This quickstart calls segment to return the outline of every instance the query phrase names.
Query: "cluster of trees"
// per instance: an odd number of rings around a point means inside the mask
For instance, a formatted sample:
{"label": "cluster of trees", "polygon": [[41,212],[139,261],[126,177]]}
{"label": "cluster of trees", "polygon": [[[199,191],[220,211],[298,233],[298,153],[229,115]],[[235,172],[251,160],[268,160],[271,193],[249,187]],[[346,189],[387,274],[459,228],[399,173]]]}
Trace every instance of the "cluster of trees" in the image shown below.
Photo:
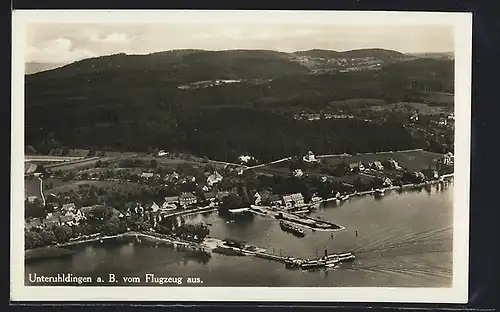
{"label": "cluster of trees", "polygon": [[86,220],[81,220],[80,224],[76,225],[53,225],[49,227],[45,226],[41,228],[34,227],[25,230],[25,249],[29,249],[51,245],[57,243],[67,243],[70,239],[92,234],[101,233],[105,235],[114,235],[126,232],[128,227],[133,225],[130,220],[120,219],[113,213],[113,209],[111,207],[103,206],[98,206],[88,215]]}
{"label": "cluster of trees", "polygon": [[109,236],[127,232],[129,230],[143,231],[155,227],[158,233],[173,235],[180,238],[202,240],[209,235],[209,230],[204,224],[193,224],[185,223],[184,218],[179,225],[174,218],[165,218],[161,219],[150,211],[135,213],[133,208],[129,217],[118,217],[114,209],[108,206],[98,206],[88,213],[85,220],[81,220],[80,224],[76,225],[54,225],[50,228],[44,227],[40,229],[35,227],[25,230],[25,249],[30,249],[52,245],[58,243],[65,243],[74,238],[98,233]]}
{"label": "cluster of trees", "polygon": [[[220,107],[220,108],[199,109],[193,110],[187,108],[176,113],[160,113],[144,122],[140,116],[129,116],[127,121],[109,122],[98,126],[91,124],[76,129],[70,124],[65,130],[56,132],[62,143],[79,147],[95,146],[101,148],[113,147],[119,149],[145,151],[160,146],[169,150],[184,150],[213,159],[237,162],[240,155],[249,154],[264,162],[280,158],[284,156],[301,154],[313,149],[316,153],[338,153],[375,152],[385,150],[396,150],[426,147],[425,140],[413,137],[411,132],[402,125],[408,121],[391,120],[381,123],[372,123],[359,120],[320,120],[313,123],[295,120],[289,116],[266,109]],[[156,163],[145,164],[139,160],[124,160],[119,166],[124,167],[156,167]]]}
{"label": "cluster of trees", "polygon": [[25,217],[26,219],[31,218],[41,218],[45,217],[46,213],[46,209],[42,202],[40,200],[36,200],[32,202],[25,200]]}

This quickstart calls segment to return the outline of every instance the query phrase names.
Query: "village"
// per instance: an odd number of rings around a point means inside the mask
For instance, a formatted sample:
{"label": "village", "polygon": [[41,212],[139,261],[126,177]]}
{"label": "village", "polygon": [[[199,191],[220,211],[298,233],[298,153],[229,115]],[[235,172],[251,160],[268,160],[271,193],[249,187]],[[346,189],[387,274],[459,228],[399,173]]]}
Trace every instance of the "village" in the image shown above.
{"label": "village", "polygon": [[[324,227],[319,220],[307,220],[307,215],[323,201],[346,201],[352,196],[372,194],[377,197],[383,196],[385,189],[399,189],[438,181],[453,172],[453,155],[432,156],[433,162],[419,171],[406,169],[392,157],[405,154],[417,155],[425,152],[417,150],[400,152],[359,155],[316,155],[311,151],[300,157],[287,158],[281,161],[249,167],[244,164],[254,159],[250,156],[240,156],[241,164],[215,165],[211,163],[185,164],[174,166],[164,166],[158,161],[168,153],[161,151],[150,160],[130,159],[112,163],[97,161],[94,168],[71,171],[67,170],[45,169],[43,165],[30,163],[26,166],[30,172],[26,173],[26,181],[40,183],[40,194],[26,196],[26,214],[27,248],[65,242],[100,233],[109,235],[131,231],[144,231],[180,235],[185,238],[201,240],[210,233],[205,224],[186,224],[183,216],[218,211],[220,215],[233,220],[255,214],[274,217],[301,226],[318,229]],[[346,164],[346,159],[357,160]],[[39,234],[48,231],[56,234]],[[332,225],[333,230],[341,227]],[[54,187],[58,183],[63,185]]]}

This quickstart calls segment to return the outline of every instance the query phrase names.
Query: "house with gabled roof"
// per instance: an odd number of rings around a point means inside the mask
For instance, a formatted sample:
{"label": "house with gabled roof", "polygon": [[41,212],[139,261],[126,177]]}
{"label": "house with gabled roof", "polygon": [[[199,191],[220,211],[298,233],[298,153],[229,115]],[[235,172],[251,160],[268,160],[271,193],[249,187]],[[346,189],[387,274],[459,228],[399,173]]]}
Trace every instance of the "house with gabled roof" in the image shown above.
{"label": "house with gabled roof", "polygon": [[304,156],[303,157],[303,161],[306,162],[313,163],[311,162],[316,162],[318,161],[315,156],[313,152],[311,151],[310,151]]}
{"label": "house with gabled roof", "polygon": [[223,180],[223,176],[221,175],[216,171],[215,170],[212,174],[207,177],[207,184],[208,186],[212,186],[217,183]]}
{"label": "house with gabled roof", "polygon": [[365,168],[362,162],[355,162],[357,163],[352,163],[348,165],[350,171],[355,172],[364,171],[365,169]]}
{"label": "house with gabled roof", "polygon": [[384,167],[381,162],[382,161],[377,161],[379,160],[373,162],[373,168],[377,170],[383,170],[384,168]]}
{"label": "house with gabled roof", "polygon": [[283,203],[281,198],[280,196],[275,194],[270,194],[268,198],[269,203],[274,206],[279,205],[281,205]]}
{"label": "house with gabled roof", "polygon": [[177,204],[179,204],[179,196],[172,196],[170,197],[165,197],[160,209],[162,211],[168,211],[177,209]]}
{"label": "house with gabled roof", "polygon": [[179,197],[179,201],[180,205],[184,207],[184,208],[190,205],[196,204],[197,202],[197,198],[192,193],[188,192],[183,194]]}
{"label": "house with gabled roof", "polygon": [[150,179],[154,177],[154,173],[150,172],[145,172],[141,173],[140,177],[144,179]]}
{"label": "house with gabled roof", "polygon": [[304,198],[302,194],[300,193],[293,193],[295,194],[285,195],[283,197],[283,202],[286,207],[289,208],[299,205],[303,205],[304,203]]}

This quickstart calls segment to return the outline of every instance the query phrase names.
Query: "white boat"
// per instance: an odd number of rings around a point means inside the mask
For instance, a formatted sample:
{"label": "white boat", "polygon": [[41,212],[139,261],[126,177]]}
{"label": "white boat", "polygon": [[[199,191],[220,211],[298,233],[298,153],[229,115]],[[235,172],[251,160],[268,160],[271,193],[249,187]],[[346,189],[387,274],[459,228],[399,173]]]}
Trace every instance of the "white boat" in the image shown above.
{"label": "white boat", "polygon": [[311,199],[312,202],[317,202],[322,201],[322,198],[317,196],[313,196]]}

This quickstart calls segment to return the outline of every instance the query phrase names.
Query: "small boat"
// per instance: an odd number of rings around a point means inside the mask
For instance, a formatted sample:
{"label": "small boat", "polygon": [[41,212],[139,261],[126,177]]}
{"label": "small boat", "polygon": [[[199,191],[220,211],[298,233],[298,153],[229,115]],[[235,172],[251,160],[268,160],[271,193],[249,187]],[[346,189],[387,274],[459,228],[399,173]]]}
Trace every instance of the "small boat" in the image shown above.
{"label": "small boat", "polygon": [[287,223],[289,222],[280,221],[280,226],[283,231],[291,233],[296,236],[300,237],[304,237],[305,236],[305,232],[301,229],[292,225],[293,224]]}
{"label": "small boat", "polygon": [[338,255],[338,258],[340,262],[350,262],[355,260],[355,256],[351,253],[343,253]]}
{"label": "small boat", "polygon": [[317,269],[325,266],[326,264],[325,262],[321,261],[314,260],[312,261],[305,262],[301,264],[301,268],[307,270],[313,269]]}
{"label": "small boat", "polygon": [[313,196],[311,199],[312,202],[317,202],[322,201],[322,198],[317,196]]}

